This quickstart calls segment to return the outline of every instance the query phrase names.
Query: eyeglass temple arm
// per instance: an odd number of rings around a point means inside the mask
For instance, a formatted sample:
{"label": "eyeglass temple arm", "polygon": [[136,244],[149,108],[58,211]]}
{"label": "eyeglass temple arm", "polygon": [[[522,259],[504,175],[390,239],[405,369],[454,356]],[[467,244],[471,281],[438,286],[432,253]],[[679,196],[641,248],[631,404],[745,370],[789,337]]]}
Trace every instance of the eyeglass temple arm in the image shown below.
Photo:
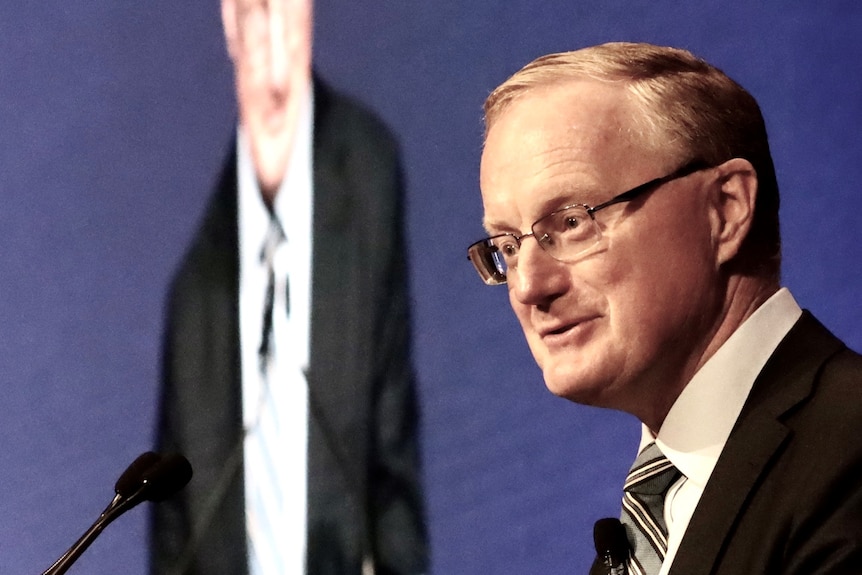
{"label": "eyeglass temple arm", "polygon": [[704,161],[699,159],[690,161],[674,172],[666,176],[654,179],[636,187],[594,207],[586,207],[591,217],[596,212],[612,205],[633,200],[639,196],[673,180],[687,176],[693,173],[710,167],[710,165]]}

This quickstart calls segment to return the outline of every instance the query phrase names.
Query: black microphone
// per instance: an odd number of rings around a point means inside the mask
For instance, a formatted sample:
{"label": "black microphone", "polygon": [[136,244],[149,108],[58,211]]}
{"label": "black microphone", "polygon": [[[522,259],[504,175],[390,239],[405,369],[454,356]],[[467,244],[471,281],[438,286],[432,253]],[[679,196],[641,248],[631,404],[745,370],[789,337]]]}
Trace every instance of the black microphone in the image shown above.
{"label": "black microphone", "polygon": [[41,575],[61,575],[66,572],[102,531],[115,519],[144,500],[159,501],[168,498],[187,484],[192,475],[192,468],[186,458],[178,454],[162,456],[152,452],[145,452],[133,461],[120,476],[115,485],[115,496],[92,526],[48,569]]}
{"label": "black microphone", "polygon": [[148,468],[142,475],[140,488],[129,497],[129,509],[142,501],[162,501],[172,496],[186,485],[190,480],[193,474],[192,467],[185,457],[177,453],[172,453],[162,457],[155,465]]}
{"label": "black microphone", "polygon": [[133,494],[141,486],[143,474],[161,460],[162,456],[151,451],[147,451],[138,456],[126,469],[117,480],[115,484],[115,492],[118,496],[127,497]]}
{"label": "black microphone", "polygon": [[625,528],[617,518],[605,518],[597,521],[594,526],[594,542],[598,557],[597,562],[604,566],[603,575],[627,575],[627,563],[630,552],[630,547]]}

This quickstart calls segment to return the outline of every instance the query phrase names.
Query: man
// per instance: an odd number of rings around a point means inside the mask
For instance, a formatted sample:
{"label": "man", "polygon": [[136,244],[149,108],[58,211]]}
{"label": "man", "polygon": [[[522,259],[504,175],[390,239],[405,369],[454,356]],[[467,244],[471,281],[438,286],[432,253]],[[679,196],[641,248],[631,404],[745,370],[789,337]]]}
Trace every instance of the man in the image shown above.
{"label": "man", "polygon": [[311,78],[312,13],[309,0],[222,0],[221,7],[228,52],[234,65],[239,114],[237,137],[201,226],[171,288],[167,320],[159,443],[161,450],[184,452],[195,467],[195,478],[179,498],[156,507],[153,524],[152,567],[153,574],[252,575],[294,573],[321,574],[414,574],[426,571],[427,556],[417,441],[417,410],[410,359],[408,299],[401,230],[401,181],[395,144],[381,124],[366,112]]}
{"label": "man", "polygon": [[[862,565],[862,441],[862,359],[836,339],[779,286],[780,258],[777,185],[762,117],[754,98],[720,71],[685,51],[642,44],[614,43],[536,59],[495,90],[486,101],[486,135],[480,174],[485,226],[491,238],[473,244],[467,252],[486,284],[507,284],[511,303],[550,391],[571,401],[630,412],[643,423],[642,456],[627,481],[622,517],[631,551],[628,573],[698,575],[861,573]],[[597,562],[596,572],[613,572]]]}

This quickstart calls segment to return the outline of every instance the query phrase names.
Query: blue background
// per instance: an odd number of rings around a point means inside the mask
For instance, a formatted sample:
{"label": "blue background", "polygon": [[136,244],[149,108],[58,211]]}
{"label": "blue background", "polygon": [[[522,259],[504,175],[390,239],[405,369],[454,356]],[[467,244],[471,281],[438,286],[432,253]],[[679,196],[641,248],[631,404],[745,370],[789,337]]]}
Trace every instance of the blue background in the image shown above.
{"label": "blue background", "polygon": [[[755,94],[764,109],[783,196],[784,281],[800,301],[854,348],[862,348],[860,193],[862,104],[862,5],[854,1],[794,2],[729,0],[724,2],[521,0],[316,1],[316,63],[319,73],[336,87],[365,101],[386,120],[401,140],[408,177],[408,225],[415,318],[416,355],[423,412],[423,445],[435,574],[584,574],[592,557],[591,530],[595,518],[617,514],[620,483],[634,454],[639,427],[630,416],[572,405],[547,393],[501,289],[481,286],[465,258],[465,246],[481,235],[481,205],[477,183],[482,131],[481,104],[490,90],[535,56],[610,40],[648,41],[689,48],[726,71]],[[152,447],[163,300],[168,281],[199,218],[229,140],[235,116],[231,70],[224,52],[217,1],[48,0],[36,3],[5,3],[0,10],[0,333],[0,573],[40,573],[85,530],[111,498],[114,479],[137,454]],[[111,525],[71,573],[144,575],[147,512],[138,508]]]}

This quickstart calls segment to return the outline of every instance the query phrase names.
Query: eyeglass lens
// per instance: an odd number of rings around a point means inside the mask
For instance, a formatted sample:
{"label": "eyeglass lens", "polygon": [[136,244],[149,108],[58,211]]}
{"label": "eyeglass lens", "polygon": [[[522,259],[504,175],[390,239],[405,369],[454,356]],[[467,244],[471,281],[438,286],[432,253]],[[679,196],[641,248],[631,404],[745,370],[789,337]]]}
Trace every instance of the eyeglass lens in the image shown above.
{"label": "eyeglass lens", "polygon": [[522,241],[529,235],[532,235],[543,249],[550,255],[560,261],[570,260],[593,246],[600,238],[598,226],[583,205],[575,205],[552,213],[533,223],[531,234],[519,236],[512,234],[502,234],[474,243],[468,250],[468,255],[485,283],[491,285],[505,283],[509,269],[516,269]]}

